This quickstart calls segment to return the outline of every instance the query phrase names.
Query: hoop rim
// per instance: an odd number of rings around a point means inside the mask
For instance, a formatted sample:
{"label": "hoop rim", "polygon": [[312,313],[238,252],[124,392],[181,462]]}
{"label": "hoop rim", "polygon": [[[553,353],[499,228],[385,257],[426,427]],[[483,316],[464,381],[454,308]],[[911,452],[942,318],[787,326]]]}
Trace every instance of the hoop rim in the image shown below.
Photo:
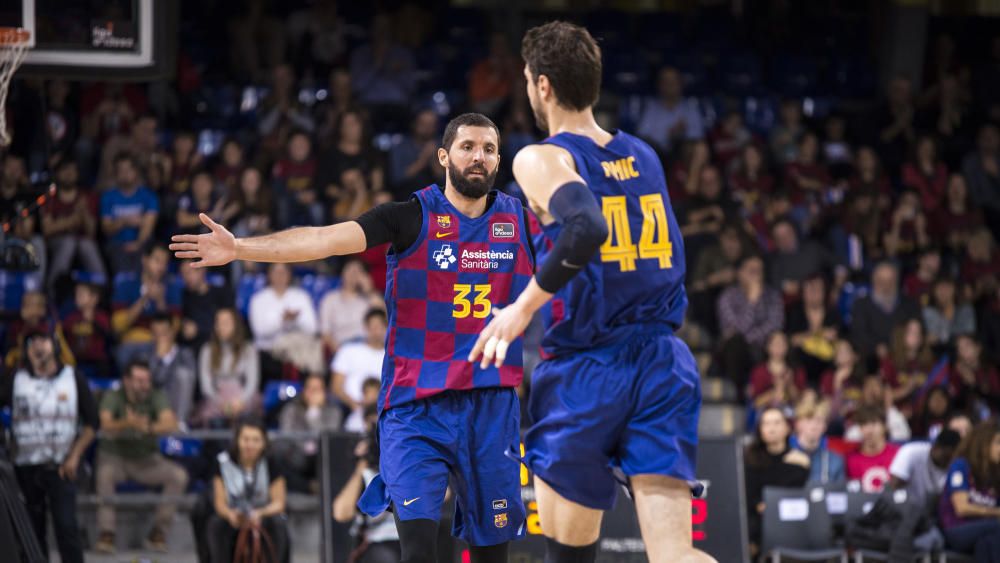
{"label": "hoop rim", "polygon": [[31,33],[27,29],[14,27],[0,27],[0,48],[5,48],[21,46],[26,46],[30,41]]}

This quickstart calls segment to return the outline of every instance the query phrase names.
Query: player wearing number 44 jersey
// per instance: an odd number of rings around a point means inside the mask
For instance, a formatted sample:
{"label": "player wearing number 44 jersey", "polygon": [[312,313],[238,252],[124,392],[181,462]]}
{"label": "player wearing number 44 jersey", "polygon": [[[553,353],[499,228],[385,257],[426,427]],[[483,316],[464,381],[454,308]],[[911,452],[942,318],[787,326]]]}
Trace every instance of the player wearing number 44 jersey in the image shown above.
{"label": "player wearing number 44 jersey", "polygon": [[524,535],[525,512],[520,494],[520,467],[504,453],[519,446],[519,404],[514,390],[522,381],[521,340],[510,340],[511,363],[503,366],[477,366],[466,359],[492,311],[510,304],[527,285],[533,273],[534,258],[527,229],[526,212],[518,200],[491,190],[499,165],[499,132],[491,120],[479,114],[463,114],[449,122],[437,157],[447,172],[445,188],[432,185],[415,193],[410,202],[381,205],[356,220],[326,227],[299,228],[261,237],[240,240],[202,214],[211,234],[174,236],[171,248],[179,258],[201,258],[194,266],[222,265],[234,259],[275,262],[299,262],[358,252],[390,241],[386,296],[389,325],[379,401],[380,474],[365,490],[358,505],[372,517],[392,506],[400,536],[402,562],[436,562],[437,527],[450,477],[456,500],[453,533],[470,544],[472,562],[483,563],[506,562],[508,541]]}
{"label": "player wearing number 44 jersey", "polygon": [[541,143],[521,150],[513,161],[514,174],[542,225],[538,273],[517,300],[496,315],[479,339],[469,359],[500,366],[510,355],[511,344],[523,331],[534,313],[540,310],[547,329],[542,343],[546,358],[533,373],[529,409],[534,424],[525,436],[525,462],[534,474],[540,524],[547,538],[547,563],[594,562],[602,514],[613,506],[617,487],[613,469],[628,476],[650,562],[711,561],[691,544],[691,491],[698,487],[694,477],[700,395],[699,376],[689,349],[673,332],[682,322],[687,301],[683,284],[685,269],[683,242],[672,211],[660,160],[646,143],[621,131],[607,132],[596,124],[592,111],[600,90],[601,58],[599,46],[584,28],[557,21],[528,31],[522,45],[528,96],[539,127],[552,135]]}

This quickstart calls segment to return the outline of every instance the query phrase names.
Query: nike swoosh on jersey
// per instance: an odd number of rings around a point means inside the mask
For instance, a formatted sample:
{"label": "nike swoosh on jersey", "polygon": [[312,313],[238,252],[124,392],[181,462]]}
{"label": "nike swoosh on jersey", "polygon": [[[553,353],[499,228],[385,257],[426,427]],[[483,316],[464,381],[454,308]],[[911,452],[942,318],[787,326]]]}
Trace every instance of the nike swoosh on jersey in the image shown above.
{"label": "nike swoosh on jersey", "polygon": [[421,497],[417,497],[415,498],[403,501],[403,507],[408,506],[419,499]]}
{"label": "nike swoosh on jersey", "polygon": [[561,264],[564,267],[575,269],[581,269],[582,267],[583,266],[576,265],[569,263],[566,259],[562,259]]}
{"label": "nike swoosh on jersey", "polygon": [[450,232],[447,232],[443,233],[437,233],[435,234],[436,238],[441,238],[452,235],[454,233]]}

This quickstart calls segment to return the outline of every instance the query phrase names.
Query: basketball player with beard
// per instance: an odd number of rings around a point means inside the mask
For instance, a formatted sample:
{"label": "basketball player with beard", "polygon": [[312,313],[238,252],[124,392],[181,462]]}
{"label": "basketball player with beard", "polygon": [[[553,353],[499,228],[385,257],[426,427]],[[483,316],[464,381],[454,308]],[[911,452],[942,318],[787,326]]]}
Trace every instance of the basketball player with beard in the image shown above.
{"label": "basketball player with beard", "polygon": [[515,390],[522,380],[521,339],[510,342],[510,363],[501,367],[475,365],[466,361],[479,332],[484,329],[494,307],[505,307],[525,289],[533,274],[534,255],[530,244],[526,211],[517,199],[492,190],[499,164],[499,128],[482,114],[462,114],[447,124],[437,158],[446,171],[445,188],[432,185],[416,192],[408,202],[379,205],[356,220],[325,227],[303,227],[241,240],[203,214],[199,216],[211,233],[174,236],[170,247],[180,259],[199,259],[195,267],[220,266],[237,259],[264,262],[301,262],[354,253],[389,242],[386,300],[389,325],[379,401],[380,474],[366,487],[358,506],[373,518],[391,506],[398,525],[403,562],[435,562],[437,528],[450,476],[456,500],[453,534],[470,544],[472,561],[479,563],[506,562],[509,541],[524,535],[525,510],[520,495],[520,466],[504,452],[519,449],[519,406]]}

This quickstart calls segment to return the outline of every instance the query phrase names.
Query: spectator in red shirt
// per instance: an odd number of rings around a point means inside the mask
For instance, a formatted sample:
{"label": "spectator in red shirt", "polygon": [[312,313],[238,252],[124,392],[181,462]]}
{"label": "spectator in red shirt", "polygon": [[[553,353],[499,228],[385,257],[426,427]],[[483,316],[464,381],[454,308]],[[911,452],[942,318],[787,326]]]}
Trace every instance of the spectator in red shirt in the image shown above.
{"label": "spectator in red shirt", "polygon": [[4,365],[11,370],[17,367],[22,360],[22,355],[25,336],[34,331],[42,331],[52,335],[58,341],[59,347],[58,361],[67,365],[75,365],[75,359],[63,335],[61,328],[48,311],[48,301],[44,292],[38,291],[26,291],[21,298],[20,317],[6,324],[6,336],[2,350],[6,350]]}
{"label": "spectator in red shirt", "polygon": [[712,151],[715,156],[716,163],[724,170],[728,169],[730,162],[741,154],[742,150],[753,142],[753,135],[745,126],[742,113],[734,110],[729,112],[709,134]]}
{"label": "spectator in red shirt", "polygon": [[469,73],[469,83],[468,87],[469,101],[473,106],[474,111],[489,114],[495,113],[508,99],[514,87],[520,84],[522,63],[512,52],[506,38],[503,33],[495,32],[490,37],[488,56],[474,64]]}
{"label": "spectator in red shirt", "polygon": [[960,256],[967,245],[972,232],[984,225],[982,212],[972,206],[964,176],[958,173],[953,173],[949,177],[944,199],[939,207],[931,215],[933,219],[930,224],[930,233],[935,239],[946,245],[953,255]]}
{"label": "spectator in red shirt", "polygon": [[983,347],[973,334],[964,334],[956,338],[956,357],[951,367],[949,380],[951,393],[956,399],[957,406],[965,412],[972,412],[980,414],[980,418],[995,416],[1000,412],[1000,372],[995,365],[990,365],[983,353]]}
{"label": "spectator in red shirt", "polygon": [[908,417],[913,413],[918,396],[918,392],[927,380],[935,366],[935,358],[928,343],[922,323],[917,319],[909,319],[893,328],[889,355],[882,360],[880,369],[883,376],[891,388],[893,402],[898,406],[903,414]]}
{"label": "spectator in red shirt", "polygon": [[242,174],[246,166],[244,159],[244,150],[240,143],[234,139],[231,138],[224,141],[220,150],[221,158],[214,168],[214,175],[216,182],[230,190],[237,188]]}
{"label": "spectator in red shirt", "polygon": [[52,292],[56,280],[70,271],[75,259],[78,255],[87,272],[105,278],[106,272],[96,240],[96,202],[89,193],[82,190],[78,183],[78,169],[74,160],[66,159],[60,163],[56,169],[56,195],[42,208],[41,221],[42,231],[48,241],[50,261],[48,275],[48,286]]}
{"label": "spectator in red shirt", "polygon": [[823,396],[831,400],[831,419],[845,419],[851,414],[862,397],[862,392],[866,370],[848,339],[840,339],[835,345],[835,350],[832,368],[824,372],[820,381],[820,391]]}
{"label": "spectator in red shirt", "polygon": [[207,171],[196,172],[191,181],[189,191],[179,200],[175,220],[175,233],[196,234],[206,230],[199,218],[199,214],[204,213],[210,216],[213,220],[227,223],[239,212],[239,204],[219,195],[214,182],[213,176]]}
{"label": "spectator in red shirt", "polygon": [[892,186],[887,176],[882,169],[877,153],[869,146],[862,146],[857,150],[856,165],[856,173],[849,179],[850,192],[856,196],[863,194],[870,194],[876,198],[876,206],[880,211],[889,208],[892,192]]}
{"label": "spectator in red shirt", "polygon": [[922,250],[918,258],[916,270],[907,276],[903,283],[903,291],[906,296],[918,302],[921,307],[927,306],[930,301],[931,288],[934,282],[941,275],[941,253],[935,246],[928,246]]}
{"label": "spectator in red shirt", "polygon": [[286,156],[275,164],[272,173],[278,205],[278,227],[285,228],[295,225],[310,225],[315,226],[324,224],[324,210],[313,181],[318,167],[312,153],[312,142],[306,133],[296,132],[289,137]]}
{"label": "spectator in red shirt", "polygon": [[1000,284],[1000,252],[997,251],[995,242],[989,230],[983,227],[974,232],[970,237],[966,249],[966,257],[961,269],[961,279],[971,290],[970,298],[973,300],[990,295]]}
{"label": "spectator in red shirt", "polygon": [[203,155],[197,151],[197,140],[193,131],[180,131],[175,134],[172,145],[172,149],[169,159],[170,166],[168,183],[171,192],[179,196],[188,191],[193,174],[203,166]]}
{"label": "spectator in red shirt", "polygon": [[922,207],[920,196],[914,191],[905,191],[900,196],[897,204],[891,216],[889,230],[884,237],[884,244],[888,256],[906,260],[930,243],[927,227],[927,218]]}
{"label": "spectator in red shirt", "polygon": [[822,201],[826,189],[830,184],[830,178],[826,166],[818,160],[819,154],[819,142],[817,136],[811,132],[807,132],[799,142],[796,158],[785,166],[785,179],[790,190],[793,203],[797,205],[808,203],[816,203]]}
{"label": "spectator in red shirt", "polygon": [[789,409],[793,407],[806,387],[805,371],[799,367],[794,369],[788,364],[789,344],[787,336],[782,331],[775,331],[768,336],[766,345],[767,359],[755,367],[751,373],[748,395],[751,399],[755,408],[777,407],[783,409]]}
{"label": "spectator in red shirt", "polygon": [[774,178],[768,171],[764,153],[760,147],[753,143],[748,143],[743,148],[739,156],[732,164],[729,176],[729,183],[734,199],[742,204],[745,211],[753,210],[760,207],[765,196],[773,192],[775,183]]}
{"label": "spectator in red shirt", "polygon": [[667,174],[667,182],[671,201],[676,204],[695,196],[699,190],[699,182],[702,168],[707,165],[711,165],[709,148],[707,142],[703,140],[689,140],[684,142],[680,152],[681,158],[674,161],[669,167]]}
{"label": "spectator in red shirt", "polygon": [[863,407],[854,416],[854,422],[860,426],[862,439],[858,450],[848,453],[846,457],[846,475],[849,480],[860,481],[863,491],[879,493],[890,480],[889,468],[900,446],[887,442],[887,432],[884,412],[874,407]]}
{"label": "spectator in red shirt", "polygon": [[106,378],[112,376],[110,350],[112,335],[109,314],[99,307],[100,297],[100,286],[82,281],[75,286],[75,308],[62,322],[63,333],[77,361],[77,366],[87,377],[101,377]]}
{"label": "spectator in red shirt", "polygon": [[930,135],[922,135],[916,142],[912,159],[902,166],[902,183],[904,187],[915,191],[919,194],[923,208],[930,211],[936,210],[944,197],[948,178],[947,166],[938,158],[936,141]]}

